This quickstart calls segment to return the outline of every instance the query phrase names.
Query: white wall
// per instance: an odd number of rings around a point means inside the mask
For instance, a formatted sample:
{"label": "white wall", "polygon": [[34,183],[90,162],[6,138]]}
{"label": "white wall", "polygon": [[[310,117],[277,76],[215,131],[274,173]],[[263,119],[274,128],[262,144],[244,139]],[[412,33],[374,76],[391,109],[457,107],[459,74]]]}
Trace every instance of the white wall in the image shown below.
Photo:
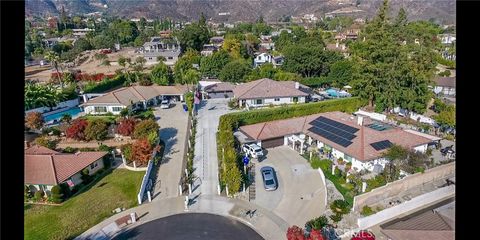
{"label": "white wall", "polygon": [[414,148],[415,151],[418,151],[424,153],[427,151],[428,145],[429,144],[423,144],[425,145],[421,145]]}
{"label": "white wall", "polygon": [[126,108],[126,106],[117,105],[114,105],[110,106],[106,106],[107,108],[107,112],[98,112],[98,113],[94,111],[95,107],[96,106],[85,106],[84,108],[84,112],[87,114],[107,114],[105,113],[110,112],[116,115],[120,114],[120,111],[116,112],[113,111],[113,107],[119,107],[123,109],[124,108]]}
{"label": "white wall", "polygon": [[[275,98],[271,98],[261,99],[263,100],[263,104],[261,104],[257,105],[256,103],[257,99],[252,99],[246,100],[247,105],[253,106],[254,107],[269,106],[270,104],[274,105],[289,104],[293,104],[293,98],[291,97],[286,97],[282,98],[279,98],[278,97],[279,101],[275,101]],[[305,97],[298,97],[298,103],[305,103]],[[238,101],[241,102],[241,100]]]}

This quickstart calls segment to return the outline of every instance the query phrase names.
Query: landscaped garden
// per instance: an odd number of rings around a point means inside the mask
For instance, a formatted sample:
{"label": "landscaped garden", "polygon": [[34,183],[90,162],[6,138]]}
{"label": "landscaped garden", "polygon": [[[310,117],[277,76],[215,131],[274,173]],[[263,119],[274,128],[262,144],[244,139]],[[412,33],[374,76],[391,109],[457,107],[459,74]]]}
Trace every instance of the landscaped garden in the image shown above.
{"label": "landscaped garden", "polygon": [[24,209],[24,239],[40,240],[45,239],[71,239],[92,227],[113,214],[112,210],[119,208],[131,208],[137,204],[137,196],[144,173],[145,172],[136,172],[123,169],[116,169],[104,177],[93,182],[91,186],[84,189],[77,195],[66,201],[60,206],[49,206],[29,204],[25,204]]}

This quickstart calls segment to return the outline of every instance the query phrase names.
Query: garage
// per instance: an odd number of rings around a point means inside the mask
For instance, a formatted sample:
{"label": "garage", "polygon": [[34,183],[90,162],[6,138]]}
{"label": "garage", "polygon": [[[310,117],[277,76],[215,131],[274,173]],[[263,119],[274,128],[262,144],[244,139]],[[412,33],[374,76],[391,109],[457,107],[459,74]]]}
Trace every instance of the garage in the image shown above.
{"label": "garage", "polygon": [[233,92],[209,92],[208,94],[208,98],[233,98]]}
{"label": "garage", "polygon": [[261,144],[263,148],[271,148],[280,146],[284,145],[284,138],[283,136],[281,137],[273,138],[265,140],[262,140]]}

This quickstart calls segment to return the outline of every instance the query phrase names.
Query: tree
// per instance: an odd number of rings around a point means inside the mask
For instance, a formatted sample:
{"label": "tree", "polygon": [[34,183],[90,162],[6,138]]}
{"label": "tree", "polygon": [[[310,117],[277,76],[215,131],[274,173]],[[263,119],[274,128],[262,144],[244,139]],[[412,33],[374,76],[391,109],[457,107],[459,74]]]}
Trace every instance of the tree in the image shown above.
{"label": "tree", "polygon": [[438,115],[434,116],[434,118],[439,125],[445,125],[451,127],[455,127],[456,125],[456,118],[455,113],[456,115],[455,107],[451,106],[446,106],[445,110],[441,111],[440,112]]}
{"label": "tree", "polygon": [[63,200],[63,196],[62,191],[59,185],[54,185],[56,186],[53,186],[51,190],[50,189],[52,201],[55,203],[61,203]]}
{"label": "tree", "polygon": [[106,122],[102,119],[94,119],[89,121],[84,131],[85,137],[85,139],[89,141],[91,140],[95,140],[100,141],[105,139],[108,133],[108,126]]}
{"label": "tree", "polygon": [[102,34],[99,34],[92,38],[91,43],[92,46],[96,49],[113,48],[115,43],[115,39],[113,37]]}
{"label": "tree", "polygon": [[203,24],[195,23],[191,23],[193,24],[188,25],[182,30],[173,34],[177,36],[180,43],[182,49],[186,49],[190,48],[200,52],[203,47],[203,45],[209,42],[210,37],[210,33],[207,26]]}
{"label": "tree", "polygon": [[56,149],[57,145],[57,141],[53,140],[51,140],[47,137],[46,136],[42,136],[35,139],[35,143],[40,146],[42,146],[53,150]]}
{"label": "tree", "polygon": [[234,59],[240,59],[241,57],[240,53],[241,43],[239,40],[233,37],[226,37],[222,46],[222,49],[228,52],[230,56]]}
{"label": "tree", "polygon": [[311,220],[306,223],[306,227],[308,227],[311,229],[317,230],[321,230],[324,227],[328,225],[328,218],[324,215],[321,216]]}
{"label": "tree", "polygon": [[63,98],[59,92],[53,86],[49,85],[43,85],[32,83],[25,83],[25,92],[24,90],[25,95],[24,99],[25,103],[25,110],[41,107],[53,107],[57,105]]}
{"label": "tree", "polygon": [[193,65],[195,64],[199,64],[200,62],[200,56],[198,52],[192,49],[188,49],[183,56],[178,59],[174,66],[174,79],[176,83],[180,83],[181,85],[184,80],[183,78],[184,74],[189,70],[187,69],[194,69]]}
{"label": "tree", "polygon": [[61,79],[58,66],[60,57],[53,51],[50,51],[45,54],[44,58],[48,61],[54,66],[57,76],[58,81],[61,85],[63,89],[63,83]]}
{"label": "tree", "polygon": [[140,165],[146,165],[151,158],[153,149],[147,139],[139,139],[132,144],[132,160],[136,161],[140,163]]}
{"label": "tree", "polygon": [[231,60],[230,56],[227,51],[223,50],[221,50],[212,54],[211,56],[203,57],[200,62],[200,70],[202,74],[202,75],[210,77],[218,77],[223,67],[228,64]]}
{"label": "tree", "polygon": [[304,77],[325,76],[330,70],[330,65],[335,62],[341,60],[343,57],[339,54],[335,52],[325,51],[324,52],[323,47],[317,46],[312,47],[306,44],[302,45],[297,44],[295,45],[291,45],[287,47],[283,50],[285,58],[285,61],[281,68],[287,71],[300,74]]}
{"label": "tree", "polygon": [[158,140],[159,136],[158,137],[158,132],[156,131],[152,131],[152,133],[151,131],[147,137],[147,139],[149,143],[152,147],[155,146]]}
{"label": "tree", "polygon": [[79,50],[77,51],[82,52],[87,50],[91,50],[92,48],[92,46],[89,41],[85,38],[80,38],[76,40],[74,47],[74,49]]}
{"label": "tree", "polygon": [[30,112],[26,114],[25,119],[25,126],[31,129],[32,129],[38,130],[43,127],[44,122],[43,115],[39,112]]}
{"label": "tree", "polygon": [[288,240],[304,240],[306,239],[305,236],[303,229],[295,225],[293,226],[288,228],[286,235],[287,239]]}
{"label": "tree", "polygon": [[129,136],[134,132],[135,126],[136,123],[134,119],[130,119],[126,118],[121,120],[117,128],[117,133],[124,136]]}
{"label": "tree", "polygon": [[244,77],[251,71],[250,65],[243,60],[236,60],[227,64],[222,70],[219,75],[219,79],[223,81],[232,82],[243,82]]}
{"label": "tree", "polygon": [[169,85],[171,82],[171,73],[169,67],[162,62],[157,63],[151,72],[151,78],[153,82],[154,83],[158,85]]}
{"label": "tree", "polygon": [[126,145],[122,145],[120,149],[122,154],[125,158],[127,162],[131,162],[133,158],[132,153],[132,144],[124,144]]}
{"label": "tree", "polygon": [[79,119],[75,119],[70,126],[66,129],[66,133],[65,133],[67,138],[71,138],[77,140],[85,140],[85,130],[88,125],[88,122],[84,119],[77,118]]}
{"label": "tree", "polygon": [[283,52],[283,49],[287,46],[291,45],[291,44],[295,43],[294,35],[286,31],[282,31],[279,36],[273,39],[275,43],[275,49],[278,51]]}
{"label": "tree", "polygon": [[188,69],[184,74],[182,78],[183,78],[183,80],[182,82],[187,85],[187,89],[189,84],[196,85],[200,79],[200,74],[197,70],[193,69]]}
{"label": "tree", "polygon": [[354,71],[356,70],[355,68],[355,64],[351,61],[347,60],[343,60],[334,63],[331,65],[329,75],[328,73],[328,78],[333,82],[334,86],[341,88],[349,84],[353,79]]}
{"label": "tree", "polygon": [[159,126],[155,121],[151,119],[146,119],[148,120],[143,120],[136,125],[133,134],[133,138],[139,139],[143,138],[147,138],[150,133],[154,131],[157,133],[160,127]]}

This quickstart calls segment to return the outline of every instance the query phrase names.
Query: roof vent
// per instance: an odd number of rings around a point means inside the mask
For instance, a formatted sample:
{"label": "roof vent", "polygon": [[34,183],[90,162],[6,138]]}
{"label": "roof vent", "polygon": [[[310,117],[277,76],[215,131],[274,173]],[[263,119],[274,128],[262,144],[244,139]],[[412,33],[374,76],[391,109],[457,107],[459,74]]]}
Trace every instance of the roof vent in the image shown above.
{"label": "roof vent", "polygon": [[299,82],[295,82],[295,89],[299,89]]}
{"label": "roof vent", "polygon": [[363,124],[363,116],[358,116],[357,119],[357,124],[360,126],[364,125]]}

